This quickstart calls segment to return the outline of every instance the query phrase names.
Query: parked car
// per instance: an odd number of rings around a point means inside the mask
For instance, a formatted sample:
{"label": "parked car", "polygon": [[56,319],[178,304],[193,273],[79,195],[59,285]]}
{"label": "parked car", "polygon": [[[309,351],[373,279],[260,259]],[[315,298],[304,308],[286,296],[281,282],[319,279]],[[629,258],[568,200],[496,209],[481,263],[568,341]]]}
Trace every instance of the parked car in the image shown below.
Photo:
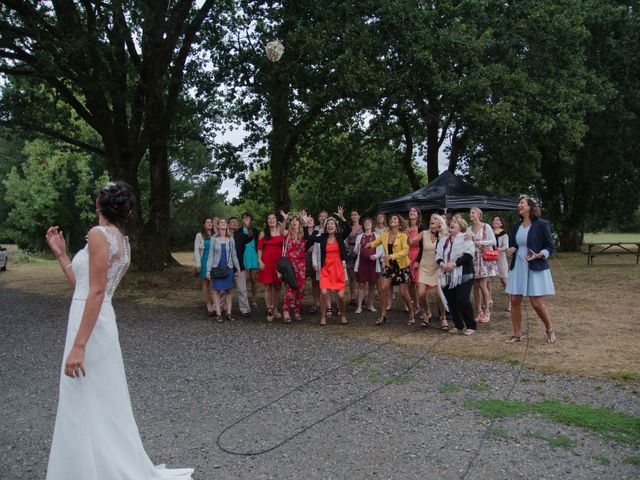
{"label": "parked car", "polygon": [[0,246],[0,271],[6,271],[8,257],[6,253],[6,249],[5,248]]}

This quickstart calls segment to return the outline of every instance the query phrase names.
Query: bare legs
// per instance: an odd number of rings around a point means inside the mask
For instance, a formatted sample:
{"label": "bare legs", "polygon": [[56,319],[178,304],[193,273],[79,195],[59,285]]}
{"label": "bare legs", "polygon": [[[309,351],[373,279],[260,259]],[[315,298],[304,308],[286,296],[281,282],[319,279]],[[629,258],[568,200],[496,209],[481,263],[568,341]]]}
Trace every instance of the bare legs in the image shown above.
{"label": "bare legs", "polygon": [[[380,295],[381,299],[381,316],[376,322],[377,325],[383,325],[386,321],[386,314],[391,304],[388,298],[388,293],[391,288],[391,280],[382,277],[382,279],[380,283],[381,287]],[[409,323],[412,322],[414,316],[414,312],[409,293],[408,284],[400,284],[399,288],[400,294],[408,308]]]}
{"label": "bare legs", "polygon": [[[544,302],[544,296],[529,297],[530,303],[534,310],[545,326],[548,343],[555,343],[556,339],[548,310]],[[513,334],[512,341],[514,338],[519,340],[522,335],[522,331],[521,327],[522,321],[522,305],[523,295],[511,295],[511,315],[513,330]]]}
{"label": "bare legs", "polygon": [[368,309],[371,311],[375,311],[374,302],[376,286],[375,282],[370,283],[358,283],[358,300],[357,307],[355,313],[361,313],[363,307],[365,292],[366,285],[368,285]]}
{"label": "bare legs", "polygon": [[421,325],[424,327],[428,327],[431,316],[431,312],[427,295],[428,287],[426,284],[420,283],[418,285],[418,299],[422,306],[423,311],[423,315]]}
{"label": "bare legs", "polygon": [[212,293],[211,285],[211,281],[208,278],[202,279],[202,289],[203,295],[208,313],[212,313],[214,309],[213,304],[214,306],[214,301]]}
{"label": "bare legs", "polygon": [[473,290],[476,307],[476,322],[485,323],[490,321],[490,311],[492,304],[491,293],[487,283],[491,280],[491,277],[484,277],[486,278],[474,279]]}
{"label": "bare legs", "polygon": [[[326,289],[321,289],[320,292],[321,296],[320,301],[320,325],[322,326],[326,325],[327,311],[330,307],[330,291]],[[346,325],[348,322],[346,317],[345,298],[345,290],[337,291],[338,303],[338,307],[340,311],[341,319],[341,323]]]}

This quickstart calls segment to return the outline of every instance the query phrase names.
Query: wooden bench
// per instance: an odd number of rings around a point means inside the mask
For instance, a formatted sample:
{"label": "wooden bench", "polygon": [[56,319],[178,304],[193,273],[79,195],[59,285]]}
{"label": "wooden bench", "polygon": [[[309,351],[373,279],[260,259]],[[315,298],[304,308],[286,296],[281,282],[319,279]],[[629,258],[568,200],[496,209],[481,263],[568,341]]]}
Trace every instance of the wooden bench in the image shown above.
{"label": "wooden bench", "polygon": [[[636,264],[639,264],[640,260],[640,243],[618,242],[595,242],[591,243],[584,243],[587,248],[587,265],[593,265],[593,257],[601,255],[632,255],[636,256]],[[635,245],[636,249],[635,252],[631,246],[631,245]]]}

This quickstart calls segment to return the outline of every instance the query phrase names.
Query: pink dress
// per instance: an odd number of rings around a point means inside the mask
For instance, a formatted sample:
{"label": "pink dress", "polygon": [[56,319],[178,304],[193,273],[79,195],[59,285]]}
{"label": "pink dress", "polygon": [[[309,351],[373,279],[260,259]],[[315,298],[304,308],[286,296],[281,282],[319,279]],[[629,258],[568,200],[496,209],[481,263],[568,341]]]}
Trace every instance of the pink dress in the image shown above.
{"label": "pink dress", "polygon": [[[409,255],[408,253],[410,264],[411,280],[414,284],[418,282],[419,272],[419,265],[416,261],[419,254],[420,247],[420,243],[418,242],[414,244],[410,244],[409,249]],[[418,230],[411,227],[408,231],[408,237],[409,241],[417,237],[419,234]]]}

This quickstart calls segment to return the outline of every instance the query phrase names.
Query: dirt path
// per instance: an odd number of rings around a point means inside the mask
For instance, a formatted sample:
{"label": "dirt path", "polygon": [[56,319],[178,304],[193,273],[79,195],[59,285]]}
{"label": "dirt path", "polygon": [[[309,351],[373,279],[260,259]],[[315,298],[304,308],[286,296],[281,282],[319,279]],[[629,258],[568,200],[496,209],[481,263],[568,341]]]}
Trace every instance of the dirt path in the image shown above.
{"label": "dirt path", "polygon": [[[322,335],[316,326],[268,326],[255,317],[221,325],[209,323],[198,309],[173,309],[144,306],[125,300],[115,301],[133,408],[147,450],[154,462],[196,467],[196,479],[248,479],[275,478],[396,479],[639,478],[638,444],[630,444],[535,415],[487,419],[471,406],[474,400],[559,400],[564,405],[576,403],[640,415],[638,393],[634,385],[522,369],[519,362],[505,363],[452,357],[431,353],[458,339],[435,331],[424,335],[429,345],[411,348],[336,335]],[[68,298],[55,299],[1,288],[0,353],[2,359],[0,443],[3,478],[22,479],[44,478],[57,401],[57,378],[62,353]],[[218,435],[236,420],[315,378],[318,378],[230,429],[216,442]],[[226,450],[242,454],[270,449],[284,441],[282,445],[265,454],[246,455],[230,454]]]}

